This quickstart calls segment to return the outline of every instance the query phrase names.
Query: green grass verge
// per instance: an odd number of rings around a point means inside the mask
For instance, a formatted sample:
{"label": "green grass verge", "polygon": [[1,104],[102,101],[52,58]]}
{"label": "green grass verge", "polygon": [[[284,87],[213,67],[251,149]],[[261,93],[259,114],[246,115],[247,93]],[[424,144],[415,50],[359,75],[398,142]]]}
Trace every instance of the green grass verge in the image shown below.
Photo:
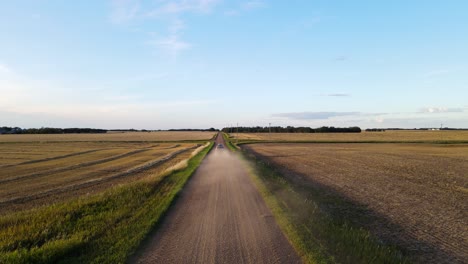
{"label": "green grass verge", "polygon": [[409,261],[397,247],[381,243],[366,230],[347,220],[351,218],[358,221],[365,215],[365,208],[360,208],[350,210],[354,205],[343,199],[325,192],[319,188],[308,187],[291,181],[270,165],[248,152],[242,151],[241,155],[249,163],[253,180],[274,215],[277,222],[293,246],[302,258],[305,263],[409,263]]}
{"label": "green grass verge", "polygon": [[127,184],[107,191],[101,194],[77,199],[73,201],[0,217],[0,263],[124,263],[131,254],[135,252],[141,242],[157,223],[168,209],[176,196],[213,146],[211,142],[209,146],[189,160],[186,168],[170,172],[164,176]]}
{"label": "green grass verge", "polygon": [[380,141],[376,140],[372,141],[373,140],[351,141],[342,141],[334,140],[336,141],[328,140],[330,141],[322,140],[313,141],[311,140],[304,141],[296,140],[292,141],[276,140],[240,140],[237,144],[238,146],[242,145],[264,143],[302,143],[325,144],[341,144],[339,143],[346,144],[373,144],[377,143],[382,144],[468,144],[468,140],[439,140],[409,141],[411,140],[404,141],[392,140]]}
{"label": "green grass verge", "polygon": [[228,148],[232,151],[234,151],[234,152],[239,150],[239,147],[234,144],[230,139],[229,135],[227,133],[221,132],[223,133],[223,137]]}

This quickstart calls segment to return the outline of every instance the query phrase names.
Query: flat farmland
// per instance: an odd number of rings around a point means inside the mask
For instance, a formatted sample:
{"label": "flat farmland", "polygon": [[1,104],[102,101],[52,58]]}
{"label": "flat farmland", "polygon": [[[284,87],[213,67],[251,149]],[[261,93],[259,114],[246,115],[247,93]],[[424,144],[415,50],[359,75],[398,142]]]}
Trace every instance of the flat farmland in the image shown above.
{"label": "flat farmland", "polygon": [[138,133],[98,134],[24,135],[0,135],[0,263],[124,263],[159,221],[169,208],[177,195],[214,144],[209,142],[215,133],[184,132]]}
{"label": "flat farmland", "polygon": [[[468,145],[464,144],[369,144],[365,143],[353,144],[263,143],[244,145],[242,147],[281,171],[282,175],[300,186],[311,186],[324,191],[327,196],[339,196],[351,202],[345,208],[329,203],[320,204],[321,209],[367,229],[381,240],[398,246],[416,262],[425,263],[467,263],[468,256]],[[361,208],[357,215],[352,207]],[[386,131],[375,135],[386,135]],[[322,137],[332,137],[335,135],[325,135]],[[434,132],[440,135],[446,132]]]}
{"label": "flat farmland", "polygon": [[[201,144],[194,143],[168,143],[134,142],[128,138],[124,141],[93,141],[75,142],[75,135],[68,137],[69,142],[64,141],[52,142],[23,141],[12,143],[5,142],[0,145],[1,158],[0,163],[0,213],[4,213],[31,208],[65,200],[69,198],[97,193],[113,186],[138,180],[150,176],[160,175],[166,170],[184,160],[188,159],[195,148]],[[18,137],[32,138],[30,135],[18,135]],[[88,135],[77,135],[82,138]]]}
{"label": "flat farmland", "polygon": [[75,141],[81,142],[88,141],[134,141],[132,142],[141,141],[151,141],[155,142],[168,141],[200,141],[212,139],[217,132],[175,131],[163,131],[159,132],[114,132],[98,134],[36,134],[0,135],[0,143],[5,142],[49,142],[64,141],[68,142]]}
{"label": "flat farmland", "polygon": [[297,141],[326,142],[431,142],[435,141],[442,142],[461,142],[468,143],[468,131],[414,131],[410,130],[394,131],[389,131],[382,132],[372,132],[350,133],[266,133],[231,133],[230,136],[235,139],[239,138],[239,142],[248,141],[289,141],[293,142]]}

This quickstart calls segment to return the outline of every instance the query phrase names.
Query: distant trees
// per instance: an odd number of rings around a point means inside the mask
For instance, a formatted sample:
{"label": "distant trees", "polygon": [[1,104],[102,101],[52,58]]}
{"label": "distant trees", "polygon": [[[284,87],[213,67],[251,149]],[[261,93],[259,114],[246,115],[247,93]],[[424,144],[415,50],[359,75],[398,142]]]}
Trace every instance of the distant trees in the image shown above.
{"label": "distant trees", "polygon": [[219,131],[219,130],[214,128],[211,128],[207,129],[170,129],[167,131]]}
{"label": "distant trees", "polygon": [[385,129],[375,128],[369,128],[364,131],[368,132],[385,132]]}
{"label": "distant trees", "polygon": [[21,128],[17,127],[10,127],[2,126],[4,127],[0,127],[0,134],[14,134],[19,133],[23,130]]}
{"label": "distant trees", "polygon": [[59,134],[82,133],[105,133],[108,131],[103,129],[83,128],[48,128],[50,127],[34,128],[24,129],[17,127],[0,127],[0,134]]}
{"label": "distant trees", "polygon": [[454,128],[445,127],[441,128],[369,128],[364,131],[371,132],[380,132],[391,131],[410,130],[420,131],[423,130],[450,130],[463,131],[467,131],[468,129],[464,128]]}
{"label": "distant trees", "polygon": [[245,133],[267,133],[271,131],[273,133],[360,133],[361,129],[357,126],[353,127],[342,128],[336,127],[328,127],[324,126],[319,128],[303,127],[294,127],[290,126],[284,127],[279,126],[269,127],[263,127],[258,126],[254,127],[226,127],[222,129],[223,132],[228,133],[238,132]]}
{"label": "distant trees", "polygon": [[[0,128],[0,134],[60,134],[83,133],[96,133],[119,132],[151,132],[156,130],[149,130],[144,129],[140,130],[134,129],[116,129],[108,130],[104,129],[82,128],[52,128],[48,127],[34,128],[24,129],[17,127],[8,127],[4,126]],[[166,131],[211,131],[211,132],[220,130],[213,128],[207,129],[170,129]],[[162,130],[158,130],[156,131],[164,131]]]}

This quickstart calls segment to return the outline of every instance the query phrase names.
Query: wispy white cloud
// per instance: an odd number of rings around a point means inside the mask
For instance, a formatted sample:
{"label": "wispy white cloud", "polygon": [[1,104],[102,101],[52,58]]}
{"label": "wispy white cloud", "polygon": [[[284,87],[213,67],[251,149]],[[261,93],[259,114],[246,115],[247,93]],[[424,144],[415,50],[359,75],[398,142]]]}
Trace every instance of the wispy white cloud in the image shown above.
{"label": "wispy white cloud", "polygon": [[224,15],[227,16],[236,16],[240,14],[240,11],[239,10],[232,9],[224,11]]}
{"label": "wispy white cloud", "polygon": [[179,19],[175,19],[171,21],[169,26],[168,28],[168,32],[169,30],[170,34],[178,34],[183,31],[186,27],[186,23],[183,20]]}
{"label": "wispy white cloud", "polygon": [[145,13],[145,17],[159,17],[169,15],[179,15],[185,13],[193,12],[198,13],[208,13],[212,12],[215,6],[221,2],[220,0],[183,0],[175,1],[167,0],[163,0],[158,2],[161,3],[155,8]]}
{"label": "wispy white cloud", "polygon": [[420,109],[419,113],[455,113],[462,112],[465,110],[462,108],[456,108],[438,107],[427,107]]}
{"label": "wispy white cloud", "polygon": [[11,74],[12,72],[12,70],[5,64],[0,63],[0,74]]}
{"label": "wispy white cloud", "polygon": [[[358,125],[364,127],[401,127],[405,128],[426,127],[433,127],[438,125],[441,121],[447,122],[447,125],[453,127],[460,127],[460,124],[465,124],[461,121],[467,119],[463,116],[466,109],[460,108],[429,107],[421,109],[419,112],[391,112],[387,113],[369,112],[303,112],[279,113],[269,116],[277,122],[281,122],[286,125],[312,125],[320,126],[325,124],[334,125],[351,126]],[[439,114],[430,114],[432,113],[441,113]]]}
{"label": "wispy white cloud", "polygon": [[351,95],[352,94],[344,93],[332,93],[328,94],[321,94],[321,96],[336,97],[350,97]]}
{"label": "wispy white cloud", "polygon": [[262,8],[267,7],[267,5],[266,1],[262,0],[250,0],[242,2],[239,5],[233,8],[224,11],[224,15],[229,16],[237,16],[247,11],[251,11],[253,10]]}
{"label": "wispy white cloud", "polygon": [[425,77],[429,78],[441,76],[446,74],[450,73],[450,71],[446,69],[438,69],[440,70],[436,70],[430,71],[424,74]]}
{"label": "wispy white cloud", "polygon": [[157,37],[153,40],[148,43],[155,46],[164,51],[168,53],[172,56],[176,56],[182,51],[190,49],[192,46],[192,44],[188,42],[183,40],[181,36],[186,26],[185,22],[183,20],[176,18],[171,21],[168,27],[168,35],[163,37]]}
{"label": "wispy white cloud", "polygon": [[136,0],[112,0],[111,3],[111,10],[110,19],[113,23],[117,23],[118,24],[128,22],[132,20],[137,17],[138,13],[140,10],[140,1]]}
{"label": "wispy white cloud", "polygon": [[191,13],[198,13],[207,14],[212,12],[216,6],[222,0],[159,0],[154,2],[152,6],[138,0],[112,0],[111,5],[111,21],[118,24],[128,23],[137,20],[141,23],[147,20],[157,19],[159,22],[166,23],[167,33],[160,33],[156,34],[140,29],[142,33],[150,35],[151,39],[145,42],[160,51],[165,52],[172,56],[176,56],[182,51],[190,49],[193,45],[188,41],[183,39],[183,34],[187,24],[184,21],[184,15]]}
{"label": "wispy white cloud", "polygon": [[358,112],[292,112],[290,113],[281,113],[271,115],[274,117],[279,117],[298,120],[319,120],[328,119],[334,117],[349,116],[353,116],[360,115],[360,113]]}
{"label": "wispy white cloud", "polygon": [[377,123],[384,123],[385,119],[383,117],[379,116],[378,116],[374,118],[374,121]]}
{"label": "wispy white cloud", "polygon": [[300,24],[302,27],[306,28],[310,28],[322,22],[323,18],[322,16],[317,15],[305,19],[301,19]]}
{"label": "wispy white cloud", "polygon": [[181,39],[178,34],[173,34],[168,36],[149,41],[147,43],[162,50],[166,52],[172,56],[176,56],[182,51],[190,49],[192,46],[191,44],[182,40]]}
{"label": "wispy white cloud", "polygon": [[241,7],[246,10],[251,10],[265,7],[267,5],[265,1],[263,0],[250,0],[241,4]]}

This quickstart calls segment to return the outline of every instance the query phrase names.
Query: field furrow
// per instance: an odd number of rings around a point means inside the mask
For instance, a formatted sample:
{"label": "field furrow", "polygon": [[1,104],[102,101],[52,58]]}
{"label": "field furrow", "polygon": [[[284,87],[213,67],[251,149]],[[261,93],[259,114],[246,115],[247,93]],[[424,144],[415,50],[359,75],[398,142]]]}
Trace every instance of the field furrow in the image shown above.
{"label": "field furrow", "polygon": [[323,189],[330,197],[334,195],[348,200],[358,208],[365,208],[368,215],[356,215],[357,210],[350,207],[341,207],[332,203],[321,203],[321,209],[335,216],[347,219],[355,225],[367,228],[384,241],[396,244],[403,248],[418,262],[445,263],[460,263],[468,258],[468,191],[468,145],[392,144],[309,144],[302,143],[292,144],[287,143],[277,144],[247,144],[245,148],[266,160],[274,166],[280,169],[287,178],[300,185]]}
{"label": "field furrow", "polygon": [[[63,155],[45,158],[41,159],[33,160],[29,160],[24,162],[13,164],[4,165],[3,168],[11,167],[21,165],[31,164],[44,162],[67,158],[82,155],[88,154],[102,150],[104,149],[92,149],[94,150],[89,150]],[[8,153],[3,154],[6,155],[8,155]]]}
{"label": "field furrow", "polygon": [[10,160],[19,155],[27,161],[6,165],[0,168],[0,213],[7,213],[12,211],[26,209],[53,203],[82,195],[86,195],[102,191],[117,184],[124,184],[128,182],[159,174],[172,167],[190,156],[190,150],[197,146],[197,143],[160,143],[127,141],[105,142],[96,142],[71,142],[39,143],[35,142],[9,143],[0,143],[0,151],[7,154]]}
{"label": "field furrow", "polygon": [[[61,167],[53,169],[46,170],[39,172],[23,175],[18,176],[4,179],[0,179],[0,183],[4,183],[12,181],[21,180],[53,174],[56,173],[64,172],[81,168],[89,166],[97,165],[103,163],[120,159],[128,157],[145,151],[149,151],[151,149],[141,149],[135,150],[121,154],[120,154],[106,158],[76,164],[69,166]],[[18,169],[13,172],[21,171],[21,169]],[[9,174],[2,172],[2,176],[6,174],[7,175]],[[108,155],[111,153],[106,153],[104,154]],[[92,158],[96,158],[93,155]],[[75,159],[74,162],[78,162]],[[36,170],[38,168],[32,168]],[[53,165],[58,165],[57,163]],[[86,158],[89,159],[89,157]]]}
{"label": "field furrow", "polygon": [[136,167],[144,163],[152,160],[156,158],[160,158],[178,149],[179,148],[163,149],[156,148],[143,152],[128,156],[123,159],[113,159],[113,160],[75,169],[74,171],[60,171],[56,173],[46,174],[41,176],[36,179],[26,178],[16,180],[12,182],[4,182],[0,191],[0,197],[4,198],[15,197],[22,194],[26,191],[23,186],[27,186],[33,190],[33,192],[41,192],[48,189],[56,188],[65,184],[75,184],[96,178],[100,178]]}
{"label": "field furrow", "polygon": [[55,194],[72,191],[92,186],[97,185],[103,182],[109,182],[116,179],[125,177],[134,176],[145,171],[155,167],[174,158],[178,155],[183,153],[194,149],[198,147],[197,145],[191,147],[180,149],[161,158],[147,162],[143,164],[118,173],[112,174],[97,178],[93,178],[88,180],[79,182],[74,184],[62,186],[35,193],[29,195],[19,196],[4,200],[0,200],[0,204],[17,203],[22,203],[27,201],[44,197]]}

